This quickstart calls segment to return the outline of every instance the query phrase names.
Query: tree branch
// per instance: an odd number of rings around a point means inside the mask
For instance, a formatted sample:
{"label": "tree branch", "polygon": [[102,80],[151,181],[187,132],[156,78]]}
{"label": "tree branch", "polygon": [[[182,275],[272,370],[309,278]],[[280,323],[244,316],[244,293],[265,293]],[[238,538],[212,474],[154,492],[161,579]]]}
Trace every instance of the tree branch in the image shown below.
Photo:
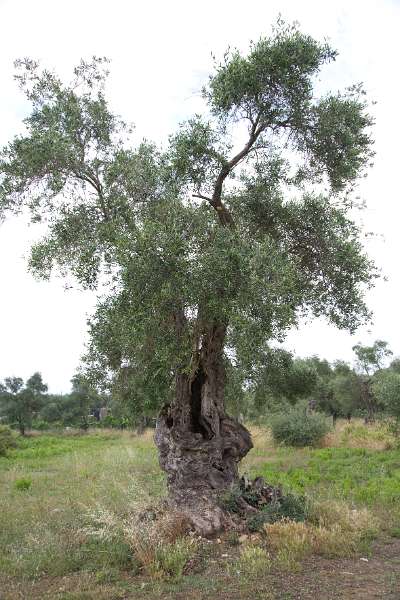
{"label": "tree branch", "polygon": [[192,194],[192,197],[194,197],[202,199],[208,201],[210,204],[212,201],[212,199],[208,197],[201,194]]}
{"label": "tree branch", "polygon": [[87,172],[85,173],[81,173],[77,170],[73,170],[75,177],[90,184],[96,192],[99,199],[101,211],[105,220],[108,221],[110,220],[109,212],[105,204],[103,195],[102,191],[102,187],[99,179],[92,174]]}
{"label": "tree branch", "polygon": [[234,222],[231,215],[224,205],[221,200],[223,185],[226,179],[230,173],[239,162],[248,155],[257,139],[265,128],[265,124],[259,124],[261,116],[259,113],[256,118],[252,123],[249,138],[247,142],[240,152],[239,152],[229,161],[222,167],[215,184],[213,194],[211,199],[207,199],[216,211],[218,211],[220,221],[222,225],[234,227]]}

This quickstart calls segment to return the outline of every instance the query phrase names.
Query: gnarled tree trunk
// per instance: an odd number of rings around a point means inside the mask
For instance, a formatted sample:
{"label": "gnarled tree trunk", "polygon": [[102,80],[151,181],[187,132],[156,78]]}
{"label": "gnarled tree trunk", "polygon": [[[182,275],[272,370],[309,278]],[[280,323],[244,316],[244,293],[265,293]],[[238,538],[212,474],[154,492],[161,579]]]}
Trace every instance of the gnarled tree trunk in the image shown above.
{"label": "gnarled tree trunk", "polygon": [[238,463],[252,447],[251,435],[246,428],[224,412],[224,393],[225,379],[223,359],[223,349],[226,327],[219,324],[214,324],[207,327],[201,339],[201,345],[193,357],[193,365],[190,374],[179,372],[176,376],[176,396],[173,403],[164,407],[159,416],[156,428],[155,441],[159,451],[160,465],[167,475],[170,504],[187,515],[195,529],[202,535],[212,535],[227,526],[227,516],[218,505],[217,496],[238,480]]}

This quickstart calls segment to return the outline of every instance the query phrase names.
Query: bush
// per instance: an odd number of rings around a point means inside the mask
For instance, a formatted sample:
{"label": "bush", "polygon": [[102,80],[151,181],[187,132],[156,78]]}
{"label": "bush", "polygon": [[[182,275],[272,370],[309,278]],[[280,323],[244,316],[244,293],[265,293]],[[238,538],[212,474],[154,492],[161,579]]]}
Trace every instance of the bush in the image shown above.
{"label": "bush", "polygon": [[329,432],[331,428],[324,416],[319,413],[308,412],[307,408],[303,404],[299,407],[295,407],[287,413],[277,415],[271,419],[271,423],[272,433],[275,441],[289,446],[302,447],[315,445]]}
{"label": "bush", "polygon": [[270,523],[268,524],[274,523],[283,519],[289,519],[296,522],[303,522],[306,520],[307,512],[307,502],[305,496],[297,496],[290,493],[276,501],[266,505],[259,513],[248,518],[247,523],[247,529],[251,532],[256,532],[262,530],[264,524]]}
{"label": "bush", "polygon": [[257,509],[260,500],[259,496],[251,490],[242,490],[239,485],[233,487],[229,490],[221,494],[219,498],[219,502],[222,509],[230,513],[234,513],[241,514],[243,511],[243,501]]}
{"label": "bush", "polygon": [[0,456],[6,456],[8,450],[12,448],[16,447],[16,441],[12,431],[9,427],[4,425],[0,425]]}

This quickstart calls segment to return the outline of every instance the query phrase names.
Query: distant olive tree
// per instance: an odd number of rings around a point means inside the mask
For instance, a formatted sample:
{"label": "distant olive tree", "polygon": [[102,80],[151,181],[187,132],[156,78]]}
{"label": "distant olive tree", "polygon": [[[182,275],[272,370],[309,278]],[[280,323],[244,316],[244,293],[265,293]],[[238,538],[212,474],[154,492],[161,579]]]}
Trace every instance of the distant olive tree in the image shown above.
{"label": "distant olive tree", "polygon": [[383,368],[386,360],[394,353],[388,348],[388,342],[381,340],[376,340],[372,346],[365,346],[358,344],[353,347],[357,360],[360,390],[360,403],[362,408],[366,411],[366,415],[365,419],[366,423],[374,421],[376,413],[383,408],[383,404],[379,395],[376,395],[374,388],[374,381],[377,375]]}
{"label": "distant olive tree", "polygon": [[383,407],[386,413],[391,419],[390,424],[393,431],[400,436],[400,359],[395,359],[388,368],[380,370],[375,376],[372,384],[373,392],[378,401]]}
{"label": "distant olive tree", "polygon": [[17,377],[12,377],[6,378],[0,386],[0,410],[10,424],[17,425],[21,435],[25,435],[27,429],[31,427],[33,415],[41,408],[44,400],[44,395],[47,391],[47,385],[43,382],[41,374],[36,372],[27,380],[25,386],[22,379]]}

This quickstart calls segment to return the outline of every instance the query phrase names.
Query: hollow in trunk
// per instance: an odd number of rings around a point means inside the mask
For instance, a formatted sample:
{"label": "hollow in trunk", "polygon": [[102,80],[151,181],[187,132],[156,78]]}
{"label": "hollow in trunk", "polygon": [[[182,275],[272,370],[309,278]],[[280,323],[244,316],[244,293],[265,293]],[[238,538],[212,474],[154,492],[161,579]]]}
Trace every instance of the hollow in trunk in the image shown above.
{"label": "hollow in trunk", "polygon": [[194,365],[191,374],[181,372],[176,375],[176,395],[173,404],[164,406],[157,421],[155,440],[158,448],[161,468],[167,473],[170,506],[186,514],[196,531],[202,535],[211,535],[225,528],[228,524],[229,518],[219,506],[218,496],[238,481],[238,463],[252,447],[251,435],[245,427],[225,413],[224,402],[225,377],[223,359],[223,343],[225,332],[222,327],[213,326],[204,337],[201,348],[194,358]]}

